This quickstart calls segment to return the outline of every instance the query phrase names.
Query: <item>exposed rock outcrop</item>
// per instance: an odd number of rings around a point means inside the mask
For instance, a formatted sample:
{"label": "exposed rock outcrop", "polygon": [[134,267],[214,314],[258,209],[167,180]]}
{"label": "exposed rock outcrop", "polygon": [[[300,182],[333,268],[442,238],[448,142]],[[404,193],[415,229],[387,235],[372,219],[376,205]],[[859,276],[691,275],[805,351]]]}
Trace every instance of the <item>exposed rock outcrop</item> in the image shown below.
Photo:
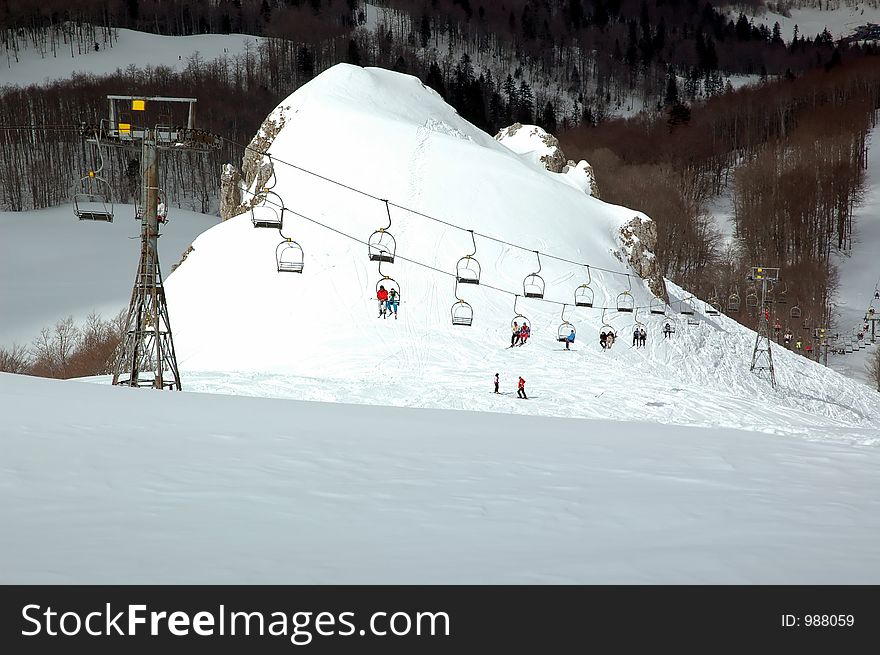
{"label": "exposed rock outcrop", "polygon": [[652,292],[658,297],[666,301],[668,298],[662,273],[659,268],[654,251],[657,241],[657,235],[656,224],[650,219],[644,216],[636,215],[631,220],[621,227],[618,235],[622,246],[621,252],[614,254],[623,262],[628,263],[639,276],[647,281]]}
{"label": "exposed rock outcrop", "polygon": [[[243,156],[241,171],[231,164],[225,164],[221,176],[221,204],[220,211],[221,219],[225,220],[249,210],[254,205],[262,200],[259,190],[269,181],[273,173],[273,166],[262,153],[268,152],[274,140],[286,123],[284,112],[285,107],[274,111],[263,123],[259,131],[251,141]],[[246,191],[253,188],[251,193]]]}
{"label": "exposed rock outcrop", "polygon": [[599,191],[592,168],[589,163],[583,160],[576,162],[566,158],[557,138],[538,126],[516,123],[499,131],[494,138],[514,152],[550,172],[560,174],[574,176],[571,180],[577,188],[581,188],[594,197],[599,197]]}
{"label": "exposed rock outcrop", "polygon": [[237,168],[231,164],[228,163],[223,165],[221,173],[220,208],[220,215],[222,220],[227,220],[241,212],[241,175]]}
{"label": "exposed rock outcrop", "polygon": [[582,176],[586,178],[586,187],[589,191],[589,195],[596,198],[600,198],[599,189],[593,169],[587,161],[583,160],[577,163],[572,160],[568,160],[567,165],[563,168],[562,173],[570,175]]}

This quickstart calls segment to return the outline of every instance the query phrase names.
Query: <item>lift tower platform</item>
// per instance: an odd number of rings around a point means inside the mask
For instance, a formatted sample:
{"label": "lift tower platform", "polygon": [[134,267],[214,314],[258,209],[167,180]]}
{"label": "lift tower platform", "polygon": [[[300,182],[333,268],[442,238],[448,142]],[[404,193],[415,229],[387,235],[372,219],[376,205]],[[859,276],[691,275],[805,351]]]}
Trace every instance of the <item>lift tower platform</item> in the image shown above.
{"label": "lift tower platform", "polygon": [[[113,385],[181,390],[181,381],[174,346],[170,320],[159,259],[158,244],[160,222],[165,218],[159,211],[160,152],[207,152],[223,146],[220,137],[195,128],[196,98],[109,95],[107,99],[109,103],[109,117],[96,126],[84,126],[84,133],[90,143],[140,152],[142,181],[141,196],[136,216],[141,222],[141,249],[121,345],[112,380]],[[180,109],[181,104],[186,106],[186,121],[184,127]]]}

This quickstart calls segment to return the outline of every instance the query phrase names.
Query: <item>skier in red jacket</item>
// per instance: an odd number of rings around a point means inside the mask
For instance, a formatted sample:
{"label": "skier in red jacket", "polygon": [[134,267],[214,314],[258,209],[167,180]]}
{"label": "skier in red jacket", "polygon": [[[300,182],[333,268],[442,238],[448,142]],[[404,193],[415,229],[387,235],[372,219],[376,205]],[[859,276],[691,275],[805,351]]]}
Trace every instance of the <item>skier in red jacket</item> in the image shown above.
{"label": "skier in red jacket", "polygon": [[520,375],[518,382],[518,390],[517,394],[519,398],[528,399],[525,390],[525,380]]}
{"label": "skier in red jacket", "polygon": [[388,291],[385,289],[384,285],[380,285],[379,291],[377,293],[377,297],[379,304],[379,317],[386,318],[388,295]]}

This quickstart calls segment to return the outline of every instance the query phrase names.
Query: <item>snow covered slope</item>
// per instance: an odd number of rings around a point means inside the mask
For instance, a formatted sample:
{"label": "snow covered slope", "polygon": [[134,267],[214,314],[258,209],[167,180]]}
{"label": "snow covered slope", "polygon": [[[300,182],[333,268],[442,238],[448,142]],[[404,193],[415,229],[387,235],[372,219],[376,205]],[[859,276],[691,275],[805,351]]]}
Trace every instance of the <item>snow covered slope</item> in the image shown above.
{"label": "snow covered slope", "polygon": [[[477,237],[477,258],[484,268],[481,286],[459,286],[459,294],[475,307],[473,327],[452,326],[453,272],[458,258],[473,251],[469,233],[391,207],[391,232],[397,239],[398,255],[438,268],[440,273],[401,259],[381,269],[401,283],[403,302],[398,320],[377,318],[375,288],[380,277],[363,244],[290,214],[284,229],[305,248],[304,274],[278,274],[274,268],[278,231],[252,228],[249,215],[240,215],[200,235],[188,260],[169,278],[168,293],[179,361],[190,389],[295,398],[605,418],[642,418],[656,422],[736,427],[873,443],[880,420],[880,395],[792,353],[776,351],[778,390],[748,371],[754,335],[729,318],[705,316],[703,302],[696,303],[698,326],[676,313],[687,293],[670,283],[675,338],[665,341],[659,331],[666,317],[638,313],[651,335],[644,350],[629,347],[634,315],[608,310],[603,319],[618,330],[621,338],[612,351],[601,351],[597,337],[603,322],[602,310],[567,307],[565,317],[579,330],[574,352],[566,352],[556,341],[562,306],[520,297],[516,308],[533,322],[532,338],[526,346],[508,350],[514,298],[487,285],[521,294],[523,278],[537,268],[535,254]],[[271,148],[273,156],[478,232],[596,266],[627,271],[612,253],[621,249],[615,233],[636,212],[601,202],[536,167],[464,121],[434,93],[407,75],[341,65],[323,74],[282,103],[273,116],[287,121]],[[275,162],[276,187],[288,207],[362,241],[387,222],[384,204]],[[575,288],[587,280],[586,268],[543,258],[546,299],[573,304]],[[592,271],[596,307],[615,307],[618,295],[629,287],[627,277]],[[495,371],[509,393],[521,374],[535,396],[527,402],[489,393]],[[653,297],[643,280],[631,277],[636,304],[648,306]]]}
{"label": "snow covered slope", "polygon": [[[402,285],[401,321],[379,321],[375,298],[379,267],[368,259],[366,245],[288,213],[284,230],[306,250],[304,275],[277,275],[274,249],[280,240],[277,230],[253,229],[249,215],[241,215],[202,235],[194,245],[195,251],[169,282],[169,301],[181,308],[173,318],[181,361],[189,369],[241,369],[351,375],[352,370],[372,371],[377,364],[385,375],[409,363],[435,360],[472,361],[472,355],[508,344],[515,297],[486,288],[485,284],[522,294],[524,278],[540,266],[534,253],[476,237],[476,257],[482,266],[481,286],[461,286],[458,293],[475,307],[473,328],[451,327],[449,311],[455,299],[452,273],[459,258],[474,251],[470,233],[392,207],[390,232],[396,238],[398,256],[440,269],[439,273],[400,259],[382,270]],[[463,120],[436,94],[412,77],[381,70],[341,65],[326,72],[282,102],[272,119],[288,121],[270,148],[274,156],[471,230],[627,274],[629,270],[611,253],[623,251],[615,235],[623,223],[643,214],[594,199],[547,172],[535,169],[503,145]],[[287,207],[365,242],[373,231],[388,224],[385,204],[275,162],[276,186]],[[572,303],[576,287],[587,280],[586,268],[544,258],[540,264],[547,298]],[[535,341],[554,338],[561,306],[521,299],[516,309],[536,322]],[[597,306],[610,306],[629,285],[627,276],[592,272]],[[635,279],[631,289],[637,303],[647,307],[652,297],[643,281]]]}
{"label": "snow covered slope", "polygon": [[69,47],[62,45],[54,57],[51,50],[43,54],[31,44],[22,41],[23,48],[18,54],[18,61],[11,55],[0,62],[0,85],[26,85],[47,83],[68,78],[75,74],[107,75],[130,66],[142,67],[147,64],[154,67],[165,66],[177,71],[184,71],[194,56],[204,62],[226,57],[231,58],[245,53],[249,47],[254,52],[263,38],[238,34],[221,35],[165,36],[119,28],[114,30],[115,37],[112,47],[102,42],[98,51],[91,50],[72,56]]}
{"label": "snow covered slope", "polygon": [[[862,331],[868,307],[872,307],[880,313],[880,300],[874,298],[874,294],[880,290],[880,153],[873,146],[880,144],[880,130],[874,128],[869,136],[869,153],[863,201],[853,211],[854,234],[852,250],[845,256],[838,256],[836,263],[840,274],[838,289],[835,295],[837,318],[833,329],[842,336],[841,342],[850,341],[854,332]],[[862,349],[843,355],[829,355],[829,365],[851,377],[869,382],[866,366],[868,359],[874,357],[880,344],[880,325],[877,325],[877,344],[871,344],[869,329]]]}
{"label": "snow covered slope", "polygon": [[696,429],[614,421],[588,421],[154,392],[0,375],[0,490],[0,583],[409,583],[880,583],[880,500],[876,483],[880,450],[727,430]]}
{"label": "snow covered slope", "polygon": [[[880,6],[875,2],[848,2],[832,8],[822,8],[821,0],[818,7],[789,8],[786,15],[760,8],[751,19],[757,26],[762,24],[772,29],[775,23],[779,23],[783,39],[787,42],[792,40],[794,27],[797,26],[801,37],[813,38],[827,28],[835,40],[851,35],[856,28],[871,23],[880,23]],[[740,7],[730,13],[732,20],[736,20]]]}

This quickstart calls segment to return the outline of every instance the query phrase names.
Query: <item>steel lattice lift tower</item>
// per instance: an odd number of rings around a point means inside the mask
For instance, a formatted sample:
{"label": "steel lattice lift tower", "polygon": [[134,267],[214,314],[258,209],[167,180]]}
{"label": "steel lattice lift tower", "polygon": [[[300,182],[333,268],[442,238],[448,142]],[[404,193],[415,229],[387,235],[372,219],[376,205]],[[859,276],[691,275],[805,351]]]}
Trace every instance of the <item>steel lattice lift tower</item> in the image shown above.
{"label": "steel lattice lift tower", "polygon": [[771,347],[769,312],[767,308],[767,293],[769,283],[776,283],[779,279],[779,268],[753,267],[748,279],[754,282],[761,282],[761,301],[759,308],[757,331],[756,339],[752,357],[750,371],[769,372],[771,386],[775,389],[776,382]]}
{"label": "steel lattice lift tower", "polygon": [[[148,97],[108,95],[109,118],[101,121],[100,127],[91,129],[94,137],[86,139],[99,147],[103,145],[141,152],[142,189],[136,216],[141,222],[141,250],[123,336],[112,380],[113,385],[181,390],[181,381],[175,352],[158,251],[159,224],[166,218],[160,208],[159,166],[161,151],[206,152],[220,147],[222,143],[218,137],[195,128],[195,98]],[[188,108],[186,127],[173,126],[171,110],[175,104],[187,104]],[[154,123],[147,117],[154,106],[164,113],[157,114]],[[139,124],[131,119],[137,115]]]}

